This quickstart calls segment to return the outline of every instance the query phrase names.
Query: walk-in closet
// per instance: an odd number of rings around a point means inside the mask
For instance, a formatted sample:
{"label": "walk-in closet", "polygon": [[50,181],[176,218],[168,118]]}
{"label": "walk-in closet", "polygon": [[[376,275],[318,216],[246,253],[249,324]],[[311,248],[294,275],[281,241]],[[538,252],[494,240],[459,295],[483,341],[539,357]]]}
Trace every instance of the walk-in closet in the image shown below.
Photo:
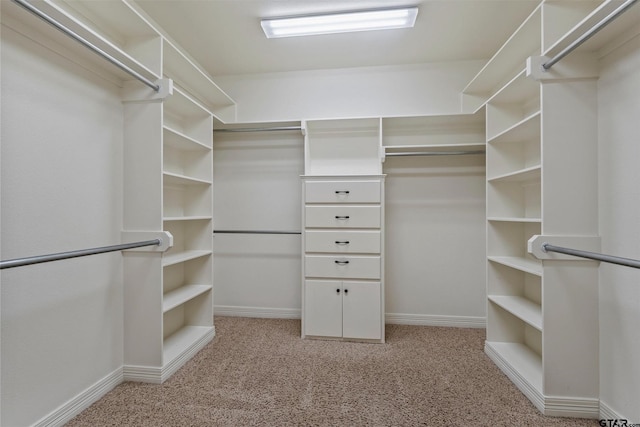
{"label": "walk-in closet", "polygon": [[[544,423],[561,426],[640,425],[640,189],[640,125],[640,3],[636,0],[374,0],[284,2],[273,0],[1,0],[0,5],[0,427],[106,425],[105,410],[116,423],[183,425],[257,425],[263,407],[265,418],[295,425],[432,425],[439,411],[445,423],[525,425]],[[348,392],[361,386],[368,398],[349,399]],[[464,400],[458,386],[483,394]],[[366,18],[375,18],[376,32],[363,29]],[[450,363],[452,370],[434,368],[431,363]],[[388,366],[395,357],[404,371]],[[337,28],[354,20],[357,28]],[[332,372],[330,360],[344,364]]]}

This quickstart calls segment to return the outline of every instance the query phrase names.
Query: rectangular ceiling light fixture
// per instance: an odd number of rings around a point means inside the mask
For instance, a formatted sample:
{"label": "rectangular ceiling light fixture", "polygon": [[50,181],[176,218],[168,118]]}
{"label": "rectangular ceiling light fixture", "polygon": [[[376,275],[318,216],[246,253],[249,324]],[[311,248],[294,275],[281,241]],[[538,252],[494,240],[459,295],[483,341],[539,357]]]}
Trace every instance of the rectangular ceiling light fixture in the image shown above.
{"label": "rectangular ceiling light fixture", "polygon": [[409,28],[414,26],[418,11],[417,6],[399,9],[375,10],[329,14],[267,19],[261,20],[261,25],[267,37],[272,38],[302,36],[374,30]]}

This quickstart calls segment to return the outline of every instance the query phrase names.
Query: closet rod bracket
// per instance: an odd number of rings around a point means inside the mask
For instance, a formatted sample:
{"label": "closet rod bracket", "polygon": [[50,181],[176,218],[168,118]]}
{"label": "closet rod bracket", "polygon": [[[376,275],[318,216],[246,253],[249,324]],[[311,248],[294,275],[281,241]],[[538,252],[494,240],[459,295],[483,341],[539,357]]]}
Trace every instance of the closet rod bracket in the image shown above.
{"label": "closet rod bracket", "polygon": [[138,241],[158,239],[160,242],[157,246],[149,247],[132,248],[127,250],[133,252],[164,252],[174,246],[174,240],[173,236],[170,232],[166,231],[121,231],[121,240],[124,244]]}
{"label": "closet rod bracket", "polygon": [[546,245],[558,247],[575,247],[584,249],[586,251],[596,252],[600,251],[601,238],[598,236],[579,236],[557,235],[533,235],[527,243],[527,251],[536,258],[540,260],[579,260],[572,255],[549,251],[545,249]]}

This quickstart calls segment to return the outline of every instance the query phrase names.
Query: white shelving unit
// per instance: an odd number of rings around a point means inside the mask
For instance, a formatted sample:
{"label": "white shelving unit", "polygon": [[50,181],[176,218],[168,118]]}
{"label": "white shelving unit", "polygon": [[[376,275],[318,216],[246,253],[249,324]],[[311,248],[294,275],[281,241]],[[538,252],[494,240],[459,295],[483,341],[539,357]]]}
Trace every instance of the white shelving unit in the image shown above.
{"label": "white shelving unit", "polygon": [[302,338],[310,338],[350,340],[373,342],[385,342],[384,305],[384,178],[382,174],[381,118],[365,118],[360,119],[318,120],[304,122],[305,146],[305,174],[302,178],[303,224],[302,248],[303,258],[302,285]]}
{"label": "white shelving unit", "polygon": [[382,141],[384,156],[396,154],[400,155],[408,153],[449,153],[465,151],[485,151],[485,134],[484,115],[480,112],[475,114],[443,115],[402,117],[382,118]]}
{"label": "white shelving unit", "polygon": [[521,72],[524,68],[525,60],[530,56],[536,56],[542,54],[541,39],[542,6],[540,4],[518,28],[498,51],[462,91],[463,111],[468,112],[478,111],[496,91],[502,87],[515,75]]}
{"label": "white shelving unit", "polygon": [[224,122],[232,122],[236,120],[236,111],[235,102],[205,73],[179,48],[169,40],[163,38],[163,50],[164,60],[163,75],[177,82],[190,93],[219,119]]}
{"label": "white shelving unit", "polygon": [[[542,0],[540,4],[523,22],[514,32],[503,45],[462,91],[462,104],[464,112],[474,112],[486,104],[487,100],[523,69],[527,58],[544,54],[552,55],[558,52],[571,41],[604,16],[606,11],[611,11],[614,7],[615,1],[605,0],[583,0],[579,1],[563,0]],[[629,16],[624,18],[630,26],[633,18]],[[590,46],[599,46],[594,42],[590,42]]]}
{"label": "white shelving unit", "polygon": [[[41,0],[33,3],[34,7],[99,49],[127,66],[145,78],[153,81],[161,76],[160,57],[157,53],[161,44],[161,36],[147,21],[124,1],[104,2],[56,0]],[[130,75],[85,47],[81,47],[78,42],[60,31],[47,31],[46,36],[42,38],[41,43],[53,50],[73,52],[79,65],[109,81],[119,84],[132,79]],[[43,21],[36,19],[22,8],[7,8],[2,14],[14,15],[25,31],[33,33],[34,37],[42,36]]]}
{"label": "white shelving unit", "polygon": [[[304,224],[303,243],[303,338],[317,338],[372,340],[384,340],[384,200],[382,164],[386,155],[430,155],[484,152],[486,147],[484,110],[473,114],[464,114],[309,121],[303,124],[305,133],[305,174],[303,178]],[[353,306],[344,303],[355,301],[356,294],[367,302],[368,310],[357,304]],[[353,322],[354,316],[362,321]],[[350,317],[353,309],[357,315]]]}
{"label": "white shelving unit", "polygon": [[213,115],[185,91],[175,87],[172,94],[160,99],[125,103],[125,183],[125,228],[129,230],[147,230],[160,229],[173,235],[173,246],[162,255],[152,255],[145,253],[126,254],[125,262],[125,379],[161,383],[213,338],[215,332],[213,322],[213,310],[212,183],[212,141]]}
{"label": "white shelving unit", "polygon": [[[40,5],[44,11],[95,45],[160,86],[157,93],[115,67],[105,66],[105,61],[90,52],[86,54],[88,66],[122,85],[124,119],[123,222],[123,240],[139,236],[171,236],[171,248],[126,251],[124,255],[124,379],[161,383],[213,338],[215,331],[213,323],[213,191],[212,129],[214,117],[220,121],[235,120],[235,103],[174,43],[146,15],[135,3],[124,0],[106,2],[86,0],[44,0]],[[63,45],[74,45],[61,37]]]}
{"label": "white shelving unit", "polygon": [[162,40],[160,33],[139,13],[126,0],[109,2],[91,1],[53,0],[52,2],[66,7],[76,19],[77,28],[82,28],[82,33],[88,37],[89,41],[129,61],[150,72],[155,76],[160,76],[162,68],[161,60],[158,54]]}
{"label": "white shelving unit", "polygon": [[168,231],[174,238],[174,246],[163,255],[162,306],[163,369],[167,371],[166,377],[203,344],[209,341],[214,335],[213,320],[213,279],[212,214],[213,210],[212,187],[213,170],[212,143],[213,115],[186,92],[176,88],[172,96],[165,100],[163,106],[163,148],[162,152],[163,230]]}
{"label": "white shelving unit", "polygon": [[305,136],[305,175],[381,175],[381,155],[382,151],[380,134],[381,126],[379,118],[363,118],[358,119],[316,120],[303,122],[303,132]]}
{"label": "white shelving unit", "polygon": [[304,175],[303,180],[303,249],[302,338],[340,339],[376,342],[384,342],[384,176],[379,175],[317,176]]}
{"label": "white shelving unit", "polygon": [[[165,32],[154,23],[134,1],[126,0],[103,1],[81,0],[45,0],[38,6],[96,46],[127,64],[136,71],[149,78],[167,77],[183,88],[217,117],[224,122],[236,120],[236,106],[234,100],[230,97],[174,42],[165,37]],[[98,65],[95,72],[104,67],[104,60],[89,51],[86,58]],[[132,80],[131,76],[113,67],[112,72],[124,80]],[[65,36],[60,36],[63,41]]]}
{"label": "white shelving unit", "polygon": [[598,418],[599,413],[598,390],[598,365],[597,266],[594,262],[563,259],[540,259],[529,252],[528,241],[537,236],[597,236],[597,181],[596,76],[585,57],[567,61],[557,72],[544,73],[538,66],[544,59],[543,54],[575,26],[585,26],[580,23],[604,2],[554,0],[542,2],[463,91],[464,108],[473,111],[485,106],[487,125],[487,335],[485,350],[490,357],[535,405],[545,415]]}

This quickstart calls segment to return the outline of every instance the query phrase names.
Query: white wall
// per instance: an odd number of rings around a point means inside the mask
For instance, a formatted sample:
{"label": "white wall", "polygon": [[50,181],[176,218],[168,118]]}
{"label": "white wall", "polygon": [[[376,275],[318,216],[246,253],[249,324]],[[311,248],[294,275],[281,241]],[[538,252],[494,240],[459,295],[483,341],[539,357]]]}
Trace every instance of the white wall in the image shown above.
{"label": "white wall", "polygon": [[[599,82],[599,159],[600,229],[603,253],[640,259],[640,127],[638,120],[640,113],[640,34],[602,59],[601,75]],[[600,263],[600,396],[602,405],[635,423],[640,423],[640,334],[637,329],[640,324],[640,270]]]}
{"label": "white wall", "polygon": [[[300,176],[303,172],[303,137],[300,131],[279,132],[214,134],[214,230],[232,230],[301,231],[301,191]],[[240,315],[273,317],[300,317],[301,290],[301,235],[222,234],[214,234],[214,314]]]}
{"label": "white wall", "polygon": [[334,69],[263,74],[253,74],[216,77],[216,83],[237,102],[238,122],[281,121],[323,118],[360,117],[382,117],[456,113],[461,111],[460,92],[483,65],[484,61],[461,61],[446,63],[438,63],[404,66],[367,67],[344,69]]}
{"label": "white wall", "polygon": [[[117,88],[72,62],[11,29],[3,15],[1,39],[2,81],[1,176],[2,260],[119,243],[122,224],[122,110]],[[33,424],[102,379],[122,370],[123,335],[122,272],[121,254],[115,253],[3,270],[1,274],[1,382],[2,425],[15,427]]]}
{"label": "white wall", "polygon": [[[476,326],[484,324],[485,310],[484,263],[485,247],[484,158],[454,160],[396,159],[387,161],[387,237],[386,310],[390,321],[408,323],[471,322]],[[460,91],[483,65],[483,60],[405,66],[372,67],[216,77],[216,82],[238,103],[238,122],[288,121],[321,118],[383,117],[451,114],[461,112]],[[299,175],[303,173],[302,136],[241,134],[237,136],[218,134],[214,140],[215,228],[300,229],[300,204]],[[300,309],[300,237],[215,235],[215,295],[216,313],[296,317]],[[433,246],[431,239],[439,240],[440,247]],[[462,259],[466,268],[459,268]]]}
{"label": "white wall", "polygon": [[387,322],[484,327],[486,314],[485,265],[485,156],[436,156],[432,157],[390,157],[385,161],[383,172],[387,174],[385,198],[386,206],[385,218],[386,274],[385,303]]}
{"label": "white wall", "polygon": [[[383,167],[387,175],[386,194],[386,305],[387,321],[395,323],[440,324],[463,326],[484,326],[485,310],[485,169],[483,156],[388,158]],[[301,230],[301,204],[300,177],[303,172],[303,143],[301,134],[294,132],[265,132],[261,133],[216,133],[214,139],[214,214],[216,230]],[[301,263],[300,235],[254,235],[216,234],[214,240],[215,250],[215,313],[219,315],[237,315],[275,317],[300,317]]]}

